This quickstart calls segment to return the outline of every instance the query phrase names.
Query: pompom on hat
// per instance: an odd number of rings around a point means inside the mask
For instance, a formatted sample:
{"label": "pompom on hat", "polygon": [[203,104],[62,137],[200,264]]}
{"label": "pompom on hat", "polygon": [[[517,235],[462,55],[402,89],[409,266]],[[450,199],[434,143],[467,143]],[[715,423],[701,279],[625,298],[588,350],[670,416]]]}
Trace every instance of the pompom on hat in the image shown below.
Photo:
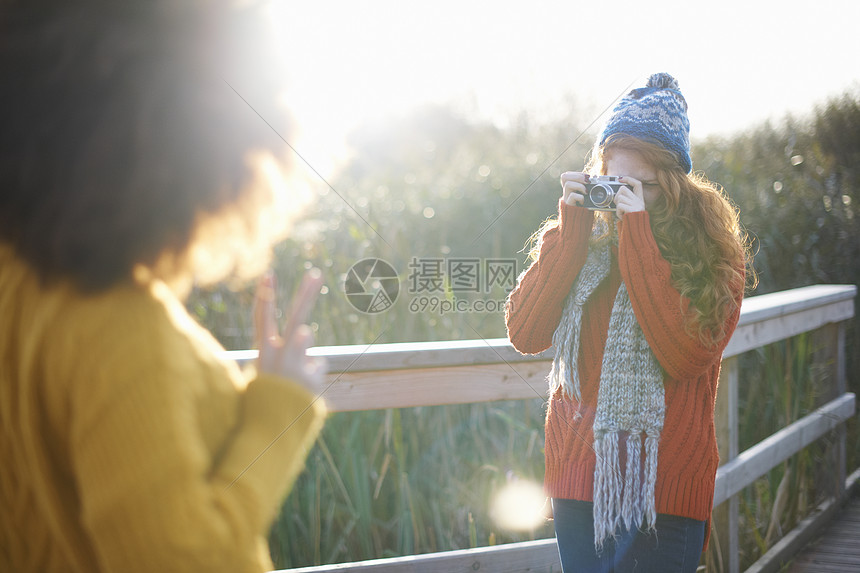
{"label": "pompom on hat", "polygon": [[602,146],[610,136],[618,134],[628,135],[636,138],[655,142],[677,155],[680,165],[686,174],[692,171],[689,136],[690,127],[687,112],[687,103],[680,91],[678,83],[671,75],[664,73],[650,75],[645,87],[632,90],[617,104],[601,133],[598,142]]}

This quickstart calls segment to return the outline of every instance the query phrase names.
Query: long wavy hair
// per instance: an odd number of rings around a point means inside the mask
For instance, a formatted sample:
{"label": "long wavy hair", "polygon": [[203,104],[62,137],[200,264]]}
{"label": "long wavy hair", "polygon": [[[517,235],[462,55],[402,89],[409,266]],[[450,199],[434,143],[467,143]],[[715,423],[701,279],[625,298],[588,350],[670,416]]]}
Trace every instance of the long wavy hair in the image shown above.
{"label": "long wavy hair", "polygon": [[[584,171],[594,174],[605,174],[606,154],[612,149],[623,149],[637,153],[655,170],[661,193],[648,209],[651,228],[660,252],[670,265],[672,283],[678,291],[692,303],[687,315],[687,331],[706,345],[713,346],[725,338],[724,320],[738,308],[737,291],[747,285],[751,288],[757,283],[748,239],[739,222],[738,212],[720,186],[710,181],[701,173],[686,174],[681,168],[675,155],[657,144],[623,135],[610,137],[603,145],[593,149]],[[557,219],[550,219],[534,234],[530,257],[537,258],[541,239],[546,231],[559,225]],[[593,240],[610,240],[614,231],[615,213],[599,212],[596,216],[606,218],[610,232]]]}

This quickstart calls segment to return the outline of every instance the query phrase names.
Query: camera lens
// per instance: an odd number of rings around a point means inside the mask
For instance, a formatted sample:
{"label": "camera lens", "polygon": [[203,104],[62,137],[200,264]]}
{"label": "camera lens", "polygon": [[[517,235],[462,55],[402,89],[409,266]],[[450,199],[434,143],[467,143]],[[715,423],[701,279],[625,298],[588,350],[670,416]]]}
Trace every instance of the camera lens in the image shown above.
{"label": "camera lens", "polygon": [[595,207],[608,207],[612,201],[612,193],[610,188],[603,184],[596,184],[589,192],[589,198]]}

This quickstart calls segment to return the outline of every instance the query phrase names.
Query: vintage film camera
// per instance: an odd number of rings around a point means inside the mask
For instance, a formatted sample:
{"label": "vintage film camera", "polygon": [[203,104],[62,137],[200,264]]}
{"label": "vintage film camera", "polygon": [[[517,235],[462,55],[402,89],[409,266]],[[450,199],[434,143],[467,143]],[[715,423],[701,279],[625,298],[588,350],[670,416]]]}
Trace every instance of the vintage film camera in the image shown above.
{"label": "vintage film camera", "polygon": [[588,183],[585,184],[586,191],[584,197],[583,206],[591,210],[604,211],[615,211],[614,198],[617,192],[623,185],[616,176],[591,176]]}

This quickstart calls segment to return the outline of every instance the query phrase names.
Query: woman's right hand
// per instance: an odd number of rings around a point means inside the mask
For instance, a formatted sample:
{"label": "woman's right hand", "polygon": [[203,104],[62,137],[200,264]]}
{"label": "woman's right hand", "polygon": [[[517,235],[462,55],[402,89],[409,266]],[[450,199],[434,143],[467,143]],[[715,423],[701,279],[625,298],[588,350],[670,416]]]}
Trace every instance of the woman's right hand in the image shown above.
{"label": "woman's right hand", "polygon": [[589,176],[587,173],[570,171],[562,173],[561,177],[562,193],[562,198],[566,205],[582,204],[584,200],[584,195],[586,191],[585,185],[589,180]]}
{"label": "woman's right hand", "polygon": [[254,313],[257,340],[259,347],[258,371],[289,378],[315,394],[321,393],[325,380],[326,368],[325,361],[321,358],[308,356],[306,352],[313,343],[312,330],[305,324],[323,283],[322,275],[317,268],[306,273],[290,307],[284,329],[279,334],[275,314],[275,284],[274,275],[270,272],[262,277],[257,288]]}

